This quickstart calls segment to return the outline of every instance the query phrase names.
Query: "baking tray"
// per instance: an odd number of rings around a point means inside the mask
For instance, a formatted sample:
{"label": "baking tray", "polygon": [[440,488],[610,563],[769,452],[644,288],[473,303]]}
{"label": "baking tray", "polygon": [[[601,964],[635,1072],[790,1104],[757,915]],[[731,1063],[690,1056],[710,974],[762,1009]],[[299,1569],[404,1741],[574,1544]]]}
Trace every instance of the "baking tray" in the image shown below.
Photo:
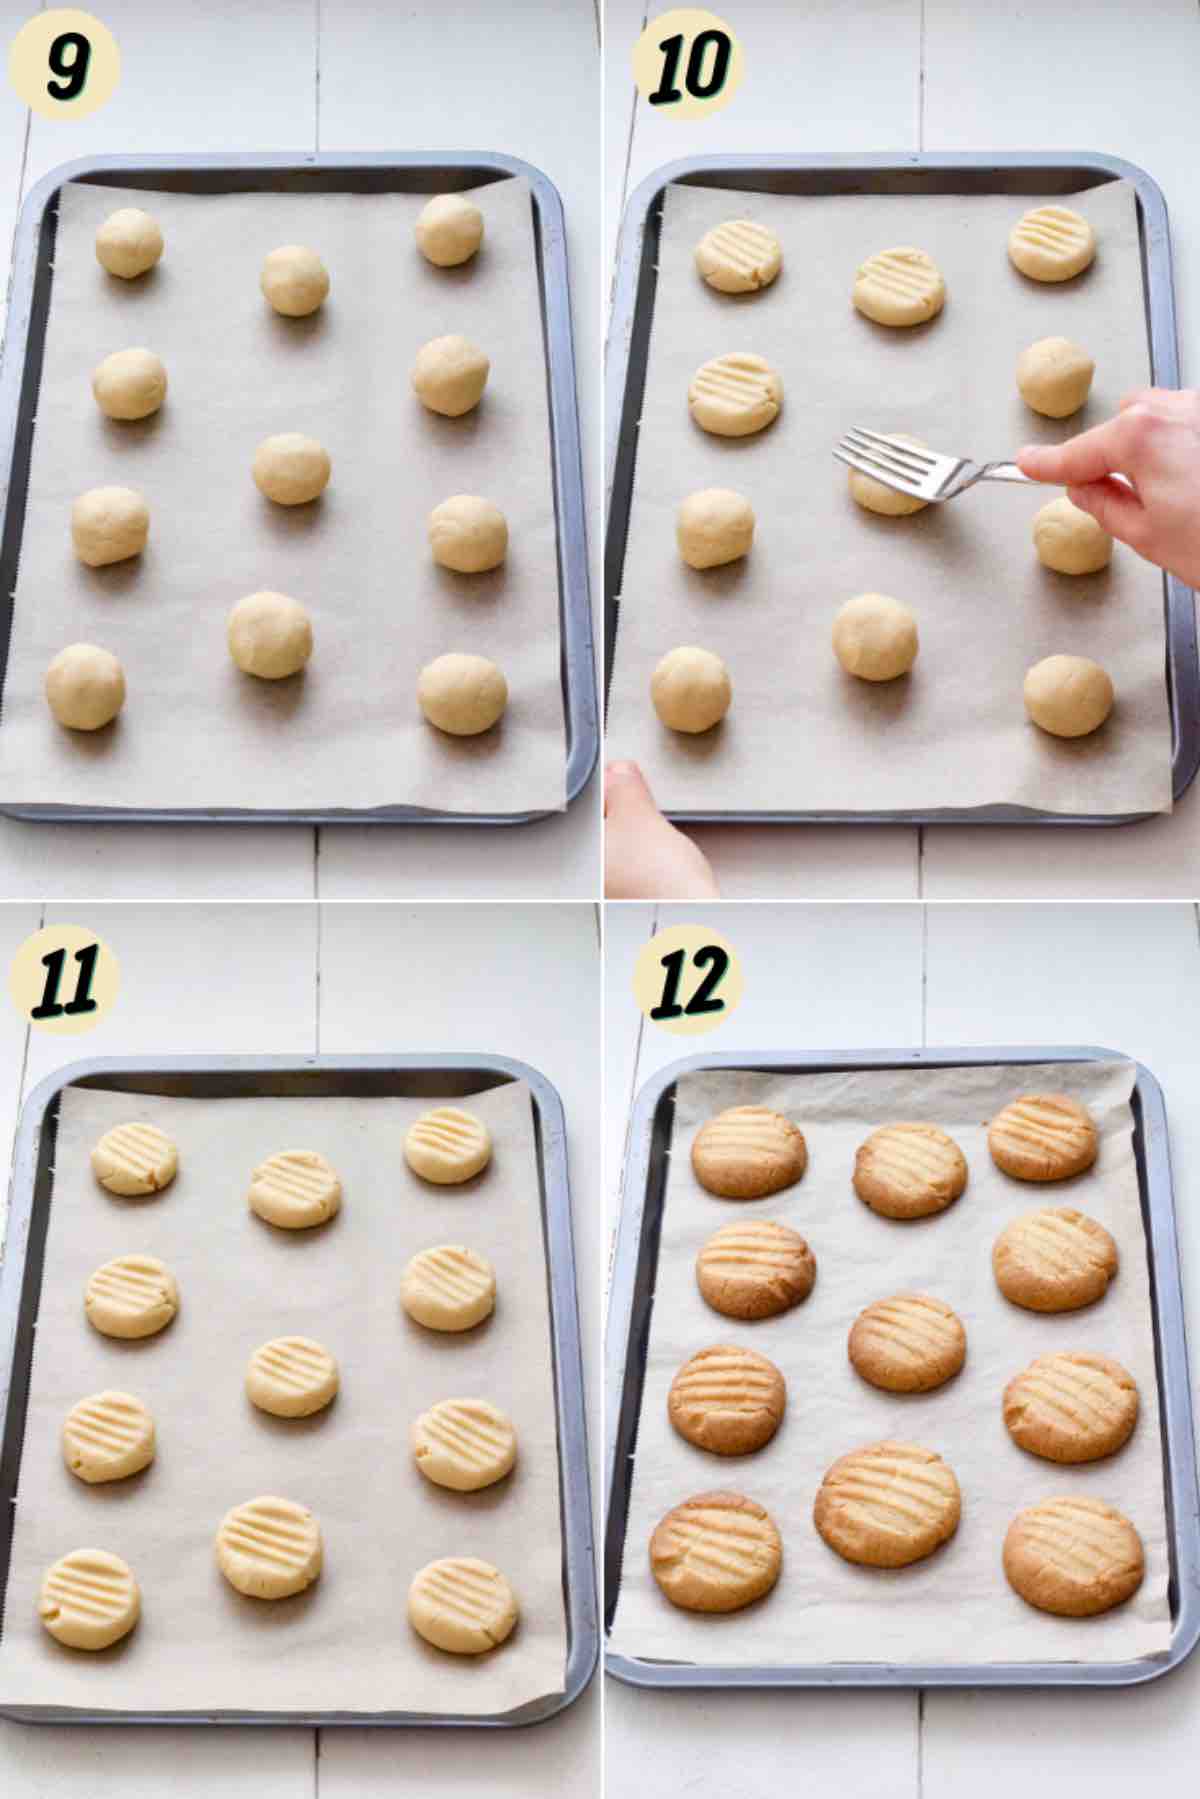
{"label": "baking tray", "polygon": [[[1137,165],[1095,152],[1024,152],[1020,153],[758,155],[684,159],[661,167],[635,190],[627,204],[620,235],[608,348],[606,473],[608,502],[605,559],[605,694],[611,683],[642,400],[647,373],[664,190],[675,183],[741,191],[795,194],[1001,193],[1016,196],[1066,194],[1124,179],[1137,192],[1146,318],[1153,384],[1172,389],[1180,385],[1171,249],[1165,199],[1155,181]],[[1178,804],[1200,766],[1200,656],[1193,593],[1175,576],[1163,573],[1166,644],[1165,675],[1172,723],[1172,793]],[[1108,815],[1051,813],[1007,803],[960,809],[833,812],[750,811],[671,812],[680,823],[795,823],[1105,826],[1134,822],[1155,814]]]}
{"label": "baking tray", "polygon": [[[1109,1663],[1024,1662],[965,1664],[833,1663],[733,1666],[652,1661],[606,1650],[606,1672],[631,1685],[670,1689],[878,1687],[1055,1687],[1130,1686],[1155,1679],[1181,1664],[1200,1640],[1200,1506],[1165,1102],[1156,1078],[1138,1062],[1133,1094],[1134,1150],[1147,1244],[1153,1333],[1161,1412],[1169,1564],[1168,1598],[1173,1626],[1170,1651],[1163,1657]],[[850,1051],[810,1057],[781,1052],[716,1054],[676,1061],[650,1080],[637,1096],[630,1126],[619,1228],[612,1273],[607,1333],[606,1418],[605,1629],[611,1628],[619,1590],[678,1079],[694,1072],[725,1069],[812,1074],[849,1070],[991,1066],[1122,1060],[1120,1053],[1098,1047]]]}
{"label": "baking tray", "polygon": [[[545,348],[559,582],[560,664],[567,751],[565,798],[568,806],[587,785],[599,754],[599,732],[581,455],[563,206],[558,190],[540,170],[512,156],[474,152],[398,152],[94,157],[63,163],[34,186],[24,202],[16,229],[0,391],[0,730],[17,577],[51,288],[60,189],[69,182],[194,194],[238,192],[448,192],[520,176],[530,185]],[[6,803],[0,795],[0,815],[36,822],[97,822],[505,825],[530,822],[551,813],[454,814],[401,805],[364,809],[109,808]]]}
{"label": "baking tray", "polygon": [[25,1102],[15,1143],[7,1232],[0,1285],[0,1602],[7,1590],[17,1490],[50,1206],[60,1096],[67,1086],[188,1098],[386,1096],[453,1098],[520,1080],[528,1085],[533,1100],[557,1416],[563,1592],[567,1623],[567,1655],[563,1690],[504,1714],[464,1715],[396,1711],[369,1715],[332,1712],[148,1712],[3,1705],[0,1715],[25,1723],[176,1724],[506,1728],[544,1722],[577,1700],[595,1672],[599,1641],[586,1419],[563,1106],[557,1091],[539,1072],[524,1063],[493,1055],[430,1054],[405,1056],[211,1057],[88,1060],[67,1065],[39,1084]]}

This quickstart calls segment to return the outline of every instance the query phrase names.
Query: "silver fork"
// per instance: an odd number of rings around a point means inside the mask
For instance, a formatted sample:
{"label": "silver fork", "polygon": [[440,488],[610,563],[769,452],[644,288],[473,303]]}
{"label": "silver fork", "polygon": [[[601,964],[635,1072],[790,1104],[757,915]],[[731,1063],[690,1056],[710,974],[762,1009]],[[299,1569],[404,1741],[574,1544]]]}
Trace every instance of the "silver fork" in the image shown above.
{"label": "silver fork", "polygon": [[924,501],[943,501],[952,499],[980,481],[993,480],[1033,484],[1012,461],[979,463],[898,443],[887,437],[862,428],[853,428],[842,437],[833,451],[835,458],[847,466],[873,478],[891,488]]}

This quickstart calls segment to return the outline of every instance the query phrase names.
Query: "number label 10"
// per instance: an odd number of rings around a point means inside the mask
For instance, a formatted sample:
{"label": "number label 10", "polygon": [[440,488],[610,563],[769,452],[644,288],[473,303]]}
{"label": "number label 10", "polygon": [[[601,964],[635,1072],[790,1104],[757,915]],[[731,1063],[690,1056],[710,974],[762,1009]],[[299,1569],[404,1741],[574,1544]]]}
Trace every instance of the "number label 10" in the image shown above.
{"label": "number label 10", "polygon": [[641,949],[634,968],[633,991],[640,1009],[651,1022],[675,1034],[699,1034],[717,1028],[738,1005],[743,993],[743,975],[735,949],[720,934],[706,927],[691,924],[671,927],[655,935]]}
{"label": "number label 10", "polygon": [[635,45],[632,56],[634,77],[640,93],[650,106],[670,118],[699,118],[726,106],[743,78],[741,46],[726,21],[708,11],[679,7],[651,19]]}

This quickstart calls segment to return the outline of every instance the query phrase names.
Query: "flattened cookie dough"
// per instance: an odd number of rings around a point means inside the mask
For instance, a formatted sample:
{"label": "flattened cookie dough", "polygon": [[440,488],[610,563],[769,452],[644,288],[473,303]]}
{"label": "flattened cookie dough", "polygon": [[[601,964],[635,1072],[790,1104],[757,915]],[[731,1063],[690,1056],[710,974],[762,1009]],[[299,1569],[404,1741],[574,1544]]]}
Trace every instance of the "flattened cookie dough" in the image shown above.
{"label": "flattened cookie dough", "polygon": [[870,1384],[885,1391],[909,1393],[929,1391],[938,1388],[962,1370],[966,1354],[966,1333],[960,1317],[944,1302],[926,1294],[900,1293],[867,1306],[856,1319],[848,1336],[848,1358],[858,1373]]}
{"label": "flattened cookie dough", "polygon": [[462,1245],[442,1245],[417,1253],[406,1266],[401,1276],[400,1299],[405,1312],[416,1322],[429,1329],[446,1332],[468,1331],[491,1315],[495,1305],[496,1281],[492,1266],[484,1256]]}
{"label": "flattened cookie dough", "polygon": [[874,322],[891,327],[910,327],[927,321],[941,312],[945,299],[945,283],[938,267],[925,251],[909,246],[902,246],[875,253],[858,267],[852,292],[852,300],[856,309]]}
{"label": "flattened cookie dough", "polygon": [[698,271],[707,284],[718,291],[732,294],[758,291],[770,285],[778,275],[782,261],[781,245],[775,234],[765,227],[747,219],[732,219],[709,229],[696,246],[695,260]]}
{"label": "flattened cookie dough", "polygon": [[801,1178],[808,1163],[804,1133],[786,1117],[766,1107],[749,1105],[729,1108],[708,1121],[695,1136],[691,1152],[692,1167],[700,1185],[719,1197],[747,1200],[766,1197],[792,1185]]}
{"label": "flattened cookie dough", "polygon": [[277,1227],[292,1230],[306,1229],[323,1224],[336,1215],[341,1206],[342,1194],[340,1179],[330,1163],[316,1151],[301,1150],[274,1154],[255,1168],[248,1193],[248,1206],[257,1216]]}
{"label": "flattened cookie dough", "polygon": [[245,1386],[248,1398],[259,1410],[284,1418],[306,1417],[323,1409],[332,1402],[339,1389],[339,1372],[336,1360],[325,1346],[313,1339],[301,1336],[286,1336],[270,1340],[255,1351],[247,1364]]}
{"label": "flattened cookie dough", "polygon": [[179,1290],[174,1276],[160,1259],[145,1254],[131,1254],[111,1260],[97,1268],[88,1280],[84,1298],[85,1315],[94,1328],[108,1336],[124,1339],[140,1339],[157,1333],[172,1321],[179,1307]]}
{"label": "flattened cookie dough", "polygon": [[266,1494],[232,1508],[221,1521],[215,1540],[216,1564],[229,1583],[244,1595],[273,1601],[299,1593],[312,1584],[321,1572],[323,1553],[321,1533],[317,1519],[310,1509],[290,1499]]}
{"label": "flattened cookie dough", "polygon": [[910,1443],[884,1441],[849,1453],[831,1464],[817,1493],[813,1515],[816,1528],[829,1547],[850,1562],[870,1567],[900,1568],[928,1556],[955,1533],[960,1518],[961,1502],[958,1484],[952,1471],[937,1453]]}
{"label": "flattened cookie dough", "polygon": [[466,1398],[440,1401],[418,1417],[412,1428],[411,1439],[414,1458],[421,1473],[434,1484],[457,1491],[468,1492],[483,1489],[505,1478],[514,1465],[517,1451],[517,1437],[509,1416],[486,1399]]}
{"label": "flattened cookie dough", "polygon": [[1021,273],[1034,280],[1055,283],[1071,279],[1089,267],[1095,256],[1096,244],[1094,232],[1084,217],[1069,207],[1049,203],[1026,212],[1012,229],[1008,241],[1009,258]]}
{"label": "flattened cookie dough", "polygon": [[1003,1420],[1017,1446],[1046,1460],[1064,1464],[1088,1463],[1112,1455],[1129,1440],[1137,1420],[1140,1399],[1134,1377],[1116,1360],[1093,1352],[1061,1351],[1039,1357],[1008,1383],[1003,1396]]}
{"label": "flattened cookie dough", "polygon": [[474,1557],[449,1557],[432,1562],[416,1573],[408,1593],[408,1617],[413,1628],[425,1641],[451,1654],[482,1655],[499,1646],[510,1636],[518,1620],[519,1610],[515,1593],[504,1575],[493,1565]]}
{"label": "flattened cookie dough", "polygon": [[107,1648],[131,1632],[140,1615],[140,1589],[129,1565],[117,1555],[101,1549],[82,1548],[69,1553],[50,1566],[43,1579],[38,1602],[38,1615],[49,1634],[68,1647],[91,1651]]}
{"label": "flattened cookie dough", "polygon": [[469,1111],[454,1106],[442,1106],[424,1113],[409,1128],[404,1140],[404,1153],[407,1164],[418,1176],[436,1184],[460,1184],[480,1173],[489,1163],[492,1152],[491,1135],[482,1121]]}
{"label": "flattened cookie dough", "polygon": [[1099,1140],[1095,1124],[1085,1107],[1065,1094],[1023,1094],[1003,1108],[990,1123],[988,1134],[989,1149],[996,1166],[1012,1177],[1031,1182],[1049,1182],[1072,1177],[1091,1167],[1097,1158]]}
{"label": "flattened cookie dough", "polygon": [[856,1194],[874,1211],[892,1219],[910,1220],[941,1212],[961,1196],[967,1182],[967,1163],[956,1141],[936,1127],[923,1122],[902,1122],[879,1128],[857,1149],[853,1179]]}
{"label": "flattened cookie dough", "polygon": [[696,1264],[697,1283],[704,1300],[718,1312],[744,1321],[776,1316],[807,1299],[816,1277],[816,1260],[804,1236],[779,1221],[751,1218],[726,1224],[713,1234],[699,1252]]}
{"label": "flattened cookie dough", "polygon": [[1023,1214],[1008,1225],[995,1242],[992,1258],[994,1275],[1001,1291],[1012,1303],[1037,1312],[1060,1312],[1078,1309],[1102,1299],[1118,1270],[1118,1251],[1112,1236],[1102,1225],[1074,1208],[1048,1208]]}
{"label": "flattened cookie dough", "polygon": [[125,1197],[146,1196],[163,1190],[174,1180],[178,1167],[178,1153],[176,1145],[168,1135],[157,1127],[142,1121],[133,1121],[112,1128],[102,1136],[91,1152],[91,1164],[97,1180],[108,1192]]}
{"label": "flattened cookie dough", "polygon": [[1143,1546],[1138,1532],[1125,1516],[1102,1500],[1081,1496],[1051,1498],[1020,1511],[1009,1526],[1003,1549],[1004,1572],[1015,1592],[1033,1607],[1059,1616],[1086,1617],[1101,1614],[1125,1602],[1140,1587],[1144,1574]]}
{"label": "flattened cookie dough", "polygon": [[688,390],[689,411],[695,423],[710,434],[739,437],[757,433],[773,422],[781,409],[783,393],[780,377],[766,360],[752,353],[733,352],[705,363],[695,372]]}
{"label": "flattened cookie dough", "polygon": [[116,1390],[105,1390],[78,1401],[71,1409],[63,1424],[61,1443],[64,1462],[72,1474],[89,1485],[124,1479],[144,1469],[153,1460],[156,1446],[155,1424],[151,1413],[138,1397]]}
{"label": "flattened cookie dough", "polygon": [[716,1614],[737,1611],[766,1595],[776,1584],[782,1564],[782,1540],[773,1520],[762,1506],[740,1494],[715,1490],[690,1497],[665,1515],[652,1534],[649,1547],[650,1569],[661,1591],[670,1602],[683,1610]]}
{"label": "flattened cookie dough", "polygon": [[675,1374],[668,1396],[668,1417],[681,1436],[698,1447],[719,1455],[734,1456],[751,1453],[763,1447],[776,1433],[786,1408],[786,1385],[780,1370],[767,1357],[737,1345],[717,1345],[696,1353]]}

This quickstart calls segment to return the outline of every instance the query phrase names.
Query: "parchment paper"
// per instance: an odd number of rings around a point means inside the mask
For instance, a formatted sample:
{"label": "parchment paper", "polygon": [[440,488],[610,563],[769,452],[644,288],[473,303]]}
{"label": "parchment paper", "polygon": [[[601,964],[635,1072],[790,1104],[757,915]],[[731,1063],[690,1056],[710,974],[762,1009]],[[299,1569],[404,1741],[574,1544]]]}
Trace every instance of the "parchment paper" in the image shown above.
{"label": "parchment paper", "polygon": [[[1122,393],[1149,381],[1135,194],[1124,182],[1089,190],[1076,201],[1096,229],[1100,250],[1089,272],[1066,286],[1031,283],[1011,268],[1005,248],[1011,224],[1038,199],[995,195],[789,196],[668,187],[609,711],[610,753],[639,760],[661,805],[673,811],[961,809],[999,803],[1099,814],[1169,810],[1171,741],[1165,680],[1162,575],[1118,544],[1109,571],[1073,579],[1042,568],[1031,546],[1031,518],[1056,490],[994,484],[906,519],[880,518],[855,505],[831,448],[849,426],[909,432],[935,449],[985,460],[1010,456],[1026,441],[1056,442],[1111,415]],[[741,441],[708,435],[689,420],[686,389],[700,363],[736,349],[763,354],[782,375],[785,404],[771,428]],[[908,602],[918,615],[921,649],[912,676],[882,685],[845,676],[830,649],[831,622],[845,599],[878,590]],[[1110,671],[1118,701],[1107,725],[1087,739],[1054,740],[1026,720],[1022,679],[1032,663],[1059,651],[1089,655]],[[880,327],[856,313],[849,299],[855,268],[872,251],[899,243],[925,247],[945,274],[948,298],[940,318],[907,331]],[[732,674],[733,707],[717,729],[691,738],[662,727],[649,701],[649,677],[662,654],[685,643],[720,653]],[[781,276],[759,296],[717,295],[695,274],[693,247],[709,227],[740,212],[776,230],[785,249]],[[750,558],[701,574],[683,565],[675,545],[675,511],[691,490],[727,485],[750,497],[758,520]],[[1056,334],[1086,345],[1098,368],[1084,411],[1057,424],[1030,411],[1015,389],[1015,359],[1029,343]]]}
{"label": "parchment paper", "polygon": [[[0,1693],[7,1702],[108,1708],[500,1712],[563,1688],[566,1649],[554,1398],[530,1094],[520,1082],[466,1100],[494,1133],[495,1159],[482,1177],[458,1189],[427,1188],[408,1171],[400,1151],[405,1128],[432,1101],[389,1098],[180,1100],[71,1089],[63,1095],[45,1270],[0,1657]],[[216,1569],[212,1539],[227,1508],[266,1491],[310,1504],[322,1524],[323,1574],[305,1594],[269,1605],[237,1594]],[[406,1622],[410,1578],[430,1559],[474,1553],[502,1568],[518,1593],[522,1617],[510,1642],[484,1658],[451,1657],[424,1644]],[[58,1556],[84,1544],[109,1548],[127,1559],[142,1587],[143,1617],[125,1642],[92,1656],[60,1647],[42,1628],[34,1612],[43,1570]],[[436,1488],[415,1470],[408,1441],[412,1420],[439,1397],[489,1396],[512,1416],[520,1447],[513,1475],[490,1489],[464,1496]],[[142,1396],[157,1419],[158,1455],[147,1472],[121,1482],[87,1488],[64,1469],[58,1440],[63,1418],[74,1401],[110,1385]],[[460,1337],[426,1332],[409,1320],[398,1302],[399,1272],[414,1252],[442,1241],[463,1241],[487,1255],[496,1270],[499,1298],[491,1321]],[[181,1311],[165,1332],[138,1344],[104,1338],[85,1322],[81,1298],[88,1274],[105,1259],[137,1249],[162,1256],[180,1282]],[[342,1389],[330,1408],[306,1421],[277,1420],[251,1407],[242,1389],[246,1359],[259,1344],[284,1332],[316,1336],[338,1357]],[[247,1210],[248,1174],[264,1156],[289,1147],[317,1147],[341,1173],[344,1206],[334,1222],[313,1232],[279,1232]],[[89,1149],[108,1126],[135,1116],[158,1122],[179,1143],[180,1175],[160,1198],[128,1202],[106,1195],[89,1172]]]}
{"label": "parchment paper", "polygon": [[[561,690],[557,566],[545,366],[529,187],[515,178],[479,190],[486,235],[480,256],[460,270],[434,270],[416,250],[412,228],[425,194],[154,194],[68,183],[62,196],[45,356],[0,733],[0,779],[8,801],[103,806],[365,809],[399,802],[451,811],[503,813],[564,806],[565,739]],[[293,594],[312,614],[316,649],[305,673],[283,682],[261,682],[238,672],[226,649],[225,616],[240,596],[265,587]],[[511,700],[501,725],[476,739],[452,739],[424,722],[415,697],[420,667],[450,649],[486,654],[505,670]],[[126,707],[113,727],[91,736],[58,728],[43,701],[43,671],[61,647],[83,639],[117,653],[129,683]],[[70,504],[82,490],[115,482],[143,491],[151,508],[150,544],[140,559],[88,570],[71,553]],[[425,525],[432,506],[462,491],[491,497],[507,515],[511,551],[502,570],[468,578],[433,565]],[[409,370],[422,343],[457,331],[481,344],[493,365],[481,406],[458,420],[431,415],[412,393]],[[284,509],[261,497],[250,475],[255,448],[265,436],[292,429],[317,437],[332,455],[332,482],[317,503]],[[111,351],[140,344],[157,351],[168,368],[169,394],[160,414],[137,424],[106,421],[91,396],[90,371]],[[313,244],[331,272],[330,299],[308,320],[278,318],[258,289],[263,255],[287,241]],[[168,246],[156,271],[132,283],[107,276],[94,258],[94,230],[114,207],[151,205]]]}
{"label": "parchment paper", "polygon": [[[729,1072],[689,1074],[679,1084],[622,1579],[611,1646],[632,1655],[707,1663],[877,1661],[973,1663],[1012,1660],[1116,1660],[1164,1653],[1170,1638],[1159,1418],[1146,1257],[1132,1147],[1132,1065],[1115,1063],[779,1076]],[[944,1455],[962,1490],[962,1522],[951,1541],[927,1560],[893,1572],[855,1568],[826,1547],[810,1521],[813,1499],[826,1469],[842,1452],[888,1437],[916,1441]],[[1142,1588],[1125,1606],[1093,1620],[1062,1620],[1027,1607],[1007,1585],[1000,1559],[1005,1530],[1020,1507],[1063,1492],[1100,1496],[1128,1515],[1144,1540],[1147,1572]],[[663,1514],[688,1495],[721,1487],[744,1492],[772,1513],[784,1542],[783,1575],[766,1601],[728,1617],[689,1616],[663,1599],[648,1569],[648,1537]],[[1000,1415],[1003,1388],[1036,1354],[1084,1348],[1113,1355],[1137,1380],[1142,1408],[1133,1439],[1116,1457],[1089,1466],[1061,1467],[1028,1455],[1011,1442]],[[1107,1226],[1118,1244],[1121,1270],[1102,1302],[1074,1314],[1038,1315],[1010,1305],[994,1286],[992,1242],[1009,1220],[1042,1204],[1075,1204]],[[746,1343],[774,1360],[788,1383],[788,1411],[772,1443],[750,1458],[717,1458],[687,1443],[667,1423],[670,1380],[689,1354],[721,1341]],[[709,1309],[695,1287],[694,1256],[713,1231],[734,1218],[777,1217],[805,1234],[817,1257],[817,1282],[808,1301],[777,1319],[742,1325]],[[929,1292],[955,1307],[968,1333],[967,1365],[949,1385],[927,1395],[884,1394],[857,1377],[846,1356],[848,1329],[863,1306],[903,1289]],[[858,1201],[850,1182],[855,1150],[872,1128],[906,1117],[934,1121],[959,1141],[970,1169],[967,1191],[945,1214],[909,1225],[885,1220]],[[767,1104],[795,1118],[807,1135],[810,1164],[800,1184],[763,1202],[731,1203],[706,1194],[691,1173],[690,1148],[695,1131],[712,1113],[743,1102]],[[1096,1168],[1074,1181],[1039,1187],[1011,1180],[994,1168],[987,1151],[985,1121],[1018,1092],[1041,1089],[1071,1092],[1091,1109],[1103,1138]]]}

